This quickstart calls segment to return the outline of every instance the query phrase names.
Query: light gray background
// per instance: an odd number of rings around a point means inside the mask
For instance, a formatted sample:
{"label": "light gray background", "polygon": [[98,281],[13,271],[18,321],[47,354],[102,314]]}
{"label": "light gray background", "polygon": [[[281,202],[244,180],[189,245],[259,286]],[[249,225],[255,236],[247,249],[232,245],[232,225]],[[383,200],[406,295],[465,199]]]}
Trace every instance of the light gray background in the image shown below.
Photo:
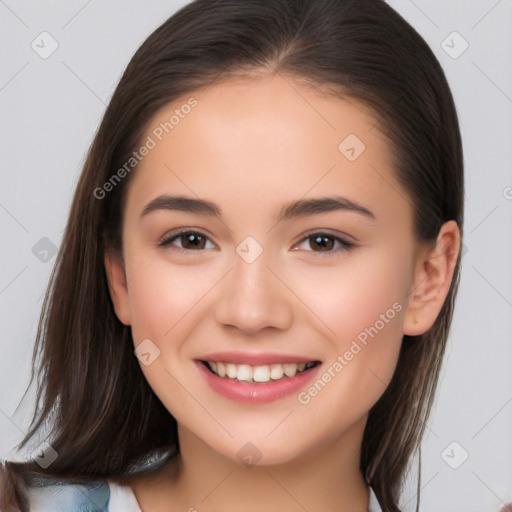
{"label": "light gray background", "polygon": [[[459,112],[465,151],[466,173],[466,216],[462,281],[441,382],[422,448],[422,512],[472,512],[497,511],[501,503],[512,499],[512,271],[511,267],[512,237],[511,223],[512,213],[512,0],[392,0],[388,1],[420,32],[436,53],[447,74]],[[27,406],[14,413],[28,382],[31,355],[42,298],[54,259],[50,247],[60,243],[71,198],[86,151],[122,71],[145,37],[185,2],[170,1],[70,0],[65,2],[26,0],[0,0],[0,131],[0,221],[1,243],[0,289],[0,456],[14,457],[13,446],[21,440],[28,423]],[[58,42],[58,50],[45,60],[30,45],[45,30]],[[404,510],[413,510],[416,471],[415,465],[403,496]],[[453,59],[463,48],[464,40],[470,45],[464,53]]]}

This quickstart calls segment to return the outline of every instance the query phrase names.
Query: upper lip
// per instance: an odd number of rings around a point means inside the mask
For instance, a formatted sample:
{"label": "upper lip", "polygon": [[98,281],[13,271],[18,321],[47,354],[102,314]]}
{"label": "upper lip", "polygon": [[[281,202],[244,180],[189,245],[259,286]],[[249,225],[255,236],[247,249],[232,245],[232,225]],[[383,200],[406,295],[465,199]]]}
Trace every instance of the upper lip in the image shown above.
{"label": "upper lip", "polygon": [[227,352],[218,352],[209,354],[199,358],[197,360],[216,362],[225,362],[235,364],[247,364],[252,366],[285,363],[298,363],[319,362],[318,358],[310,357],[304,357],[295,355],[274,353],[266,353],[240,352],[231,351]]}

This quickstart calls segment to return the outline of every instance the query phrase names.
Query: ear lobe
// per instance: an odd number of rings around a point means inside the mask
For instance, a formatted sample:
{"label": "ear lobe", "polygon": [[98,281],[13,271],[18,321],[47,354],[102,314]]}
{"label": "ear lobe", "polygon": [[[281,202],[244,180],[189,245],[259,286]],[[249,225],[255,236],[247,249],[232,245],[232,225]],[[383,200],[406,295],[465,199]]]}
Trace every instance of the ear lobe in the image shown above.
{"label": "ear lobe", "polygon": [[456,221],[450,220],[441,226],[435,245],[421,252],[417,258],[414,275],[414,282],[411,290],[407,307],[404,317],[403,334],[413,336],[425,333],[434,323],[439,314],[450,288],[460,248],[460,231]]}
{"label": "ear lobe", "polygon": [[117,317],[124,325],[131,325],[131,308],[125,270],[121,255],[118,252],[106,250],[105,252],[104,261],[110,295],[112,300]]}

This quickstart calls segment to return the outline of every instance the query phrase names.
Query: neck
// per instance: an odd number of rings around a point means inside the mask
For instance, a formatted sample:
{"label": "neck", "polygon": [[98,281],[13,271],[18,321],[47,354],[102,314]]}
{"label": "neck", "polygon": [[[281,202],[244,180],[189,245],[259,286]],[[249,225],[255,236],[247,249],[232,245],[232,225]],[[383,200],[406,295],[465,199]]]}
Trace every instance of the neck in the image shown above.
{"label": "neck", "polygon": [[277,465],[246,465],[222,456],[184,427],[179,427],[180,457],[155,476],[139,480],[131,485],[143,511],[196,510],[215,512],[261,511],[274,512],[285,510],[301,511],[334,510],[341,512],[366,512],[369,500],[369,490],[359,469],[361,444],[366,420],[366,416],[340,436],[321,446],[314,447],[307,453]]}

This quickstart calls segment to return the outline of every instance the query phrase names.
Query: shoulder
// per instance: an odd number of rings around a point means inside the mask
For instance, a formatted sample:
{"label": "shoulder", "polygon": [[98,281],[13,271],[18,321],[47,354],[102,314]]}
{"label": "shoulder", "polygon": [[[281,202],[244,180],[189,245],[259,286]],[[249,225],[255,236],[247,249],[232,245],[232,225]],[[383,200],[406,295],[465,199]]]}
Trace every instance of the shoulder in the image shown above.
{"label": "shoulder", "polygon": [[31,512],[141,512],[130,488],[106,480],[73,482],[52,478],[39,476],[34,478],[32,484],[27,490],[27,494]]}
{"label": "shoulder", "polygon": [[31,485],[27,488],[27,495],[29,502],[31,512],[73,512],[77,511],[98,512],[108,512],[108,505],[110,497],[110,489],[108,483],[104,481],[92,481],[72,482],[49,477],[37,476],[33,478]]}

